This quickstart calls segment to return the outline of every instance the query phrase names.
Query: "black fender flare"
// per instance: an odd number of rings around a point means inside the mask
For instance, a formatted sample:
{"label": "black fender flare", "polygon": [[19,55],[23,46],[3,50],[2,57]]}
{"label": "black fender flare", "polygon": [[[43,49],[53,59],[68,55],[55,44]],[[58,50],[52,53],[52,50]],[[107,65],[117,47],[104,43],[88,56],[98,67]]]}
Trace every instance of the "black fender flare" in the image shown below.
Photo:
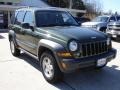
{"label": "black fender flare", "polygon": [[60,69],[61,71],[62,69],[61,60],[59,56],[58,58],[57,52],[64,51],[66,51],[66,49],[60,44],[50,40],[42,39],[41,39],[38,44],[37,51],[38,49],[37,54],[37,56],[40,60],[39,56],[39,52],[40,48],[44,47],[47,48],[52,51],[53,54],[55,58]]}
{"label": "black fender flare", "polygon": [[16,38],[15,32],[13,30],[9,30],[8,36],[9,42],[12,38],[13,40],[13,41],[15,44],[16,46],[17,44],[15,37]]}

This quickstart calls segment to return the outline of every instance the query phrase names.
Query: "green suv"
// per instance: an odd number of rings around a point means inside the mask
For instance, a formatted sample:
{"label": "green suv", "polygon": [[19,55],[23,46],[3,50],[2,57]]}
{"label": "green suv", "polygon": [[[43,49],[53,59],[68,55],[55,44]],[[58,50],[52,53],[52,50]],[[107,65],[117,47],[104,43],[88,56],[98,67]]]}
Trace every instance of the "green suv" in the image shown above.
{"label": "green suv", "polygon": [[17,9],[12,17],[11,23],[9,26],[9,38],[11,51],[14,56],[19,56],[21,51],[21,50],[33,57],[37,59],[39,62],[41,70],[43,74],[43,75],[48,82],[53,83],[62,79],[64,73],[75,71],[76,69],[88,67],[94,67],[98,69],[102,68],[103,67],[111,60],[115,58],[116,54],[116,50],[112,48],[111,41],[109,37],[105,34],[101,32],[95,30],[91,30],[87,28],[84,28],[80,27],[71,14],[65,11],[61,10],[57,8],[38,8],[33,7],[29,8]]}

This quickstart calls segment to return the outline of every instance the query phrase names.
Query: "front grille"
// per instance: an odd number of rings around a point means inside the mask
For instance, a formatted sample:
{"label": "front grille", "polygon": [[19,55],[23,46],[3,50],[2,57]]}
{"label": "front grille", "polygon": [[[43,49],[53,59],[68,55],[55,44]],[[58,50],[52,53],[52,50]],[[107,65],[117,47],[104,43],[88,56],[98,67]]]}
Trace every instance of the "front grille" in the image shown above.
{"label": "front grille", "polygon": [[107,41],[99,41],[101,42],[96,42],[88,43],[80,44],[81,50],[80,48],[81,52],[80,50],[81,54],[80,57],[87,57],[97,55],[104,53],[108,51]]}
{"label": "front grille", "polygon": [[114,25],[112,26],[119,27],[120,27],[120,25]]}

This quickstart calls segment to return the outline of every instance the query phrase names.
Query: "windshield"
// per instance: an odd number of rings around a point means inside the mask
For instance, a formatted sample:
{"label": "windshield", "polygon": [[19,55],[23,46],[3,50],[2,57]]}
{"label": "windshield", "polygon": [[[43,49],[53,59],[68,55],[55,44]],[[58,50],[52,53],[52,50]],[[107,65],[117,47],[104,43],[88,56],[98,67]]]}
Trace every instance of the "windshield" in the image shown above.
{"label": "windshield", "polygon": [[91,21],[95,22],[107,22],[109,18],[110,17],[103,17],[99,16],[101,17],[97,17]]}
{"label": "windshield", "polygon": [[78,24],[70,14],[66,12],[62,11],[38,11],[35,13],[36,17],[36,26],[38,27],[42,27],[57,26],[78,26]]}

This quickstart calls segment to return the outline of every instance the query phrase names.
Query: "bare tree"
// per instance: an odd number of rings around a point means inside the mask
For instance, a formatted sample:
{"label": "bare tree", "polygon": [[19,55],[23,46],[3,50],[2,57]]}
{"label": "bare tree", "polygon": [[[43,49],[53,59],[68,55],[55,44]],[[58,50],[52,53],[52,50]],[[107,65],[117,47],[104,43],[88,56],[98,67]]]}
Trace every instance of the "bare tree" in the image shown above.
{"label": "bare tree", "polygon": [[87,12],[90,13],[100,14],[102,11],[102,5],[100,1],[98,0],[83,0],[84,3],[86,7]]}

